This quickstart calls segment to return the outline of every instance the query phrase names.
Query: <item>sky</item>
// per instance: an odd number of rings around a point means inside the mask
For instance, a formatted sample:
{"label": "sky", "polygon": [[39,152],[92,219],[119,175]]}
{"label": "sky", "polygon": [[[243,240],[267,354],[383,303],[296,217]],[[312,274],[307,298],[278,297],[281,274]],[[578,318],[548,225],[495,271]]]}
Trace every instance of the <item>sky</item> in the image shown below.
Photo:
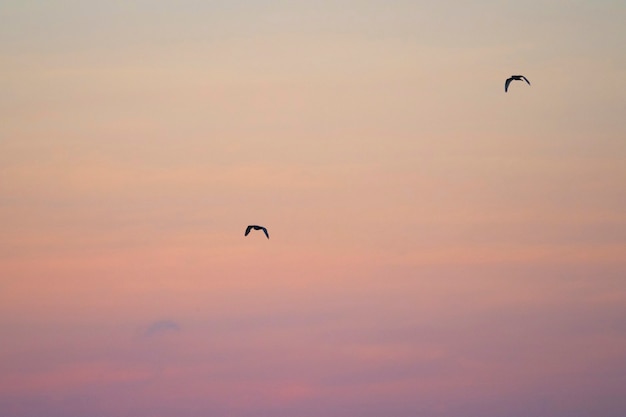
{"label": "sky", "polygon": [[[535,417],[624,417],[626,410],[626,28],[626,4],[622,0],[436,1],[372,0],[301,1],[219,0],[40,1],[4,0],[0,4],[0,414],[4,417],[227,417]],[[525,74],[532,86],[515,80],[505,94],[503,81],[512,74]],[[243,236],[249,223],[267,226],[270,240],[259,231]]]}

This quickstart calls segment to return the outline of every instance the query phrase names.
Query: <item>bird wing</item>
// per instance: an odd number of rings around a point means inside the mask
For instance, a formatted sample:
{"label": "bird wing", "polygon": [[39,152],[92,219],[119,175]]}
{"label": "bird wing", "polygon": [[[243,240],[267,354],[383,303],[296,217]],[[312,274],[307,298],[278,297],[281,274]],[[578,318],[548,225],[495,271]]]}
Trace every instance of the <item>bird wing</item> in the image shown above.
{"label": "bird wing", "polygon": [[505,82],[505,92],[507,92],[509,84],[511,83],[512,79],[513,78],[508,78]]}
{"label": "bird wing", "polygon": [[269,239],[269,235],[267,229],[264,227],[261,228],[268,239]]}
{"label": "bird wing", "polygon": [[244,237],[245,236],[247,236],[250,232],[253,226],[249,225],[250,226],[247,226],[245,233]]}
{"label": "bird wing", "polygon": [[525,76],[521,76],[521,78],[525,81],[530,85],[531,85],[531,84],[527,78]]}

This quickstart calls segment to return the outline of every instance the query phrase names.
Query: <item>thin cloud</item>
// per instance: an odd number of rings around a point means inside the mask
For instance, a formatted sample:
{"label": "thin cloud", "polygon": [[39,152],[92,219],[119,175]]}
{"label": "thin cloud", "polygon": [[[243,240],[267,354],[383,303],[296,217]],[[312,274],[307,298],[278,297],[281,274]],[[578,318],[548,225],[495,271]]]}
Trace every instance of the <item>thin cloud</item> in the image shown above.
{"label": "thin cloud", "polygon": [[159,334],[168,333],[177,333],[181,331],[181,326],[177,323],[173,321],[169,320],[160,320],[152,323],[147,327],[143,333],[144,336],[149,337]]}

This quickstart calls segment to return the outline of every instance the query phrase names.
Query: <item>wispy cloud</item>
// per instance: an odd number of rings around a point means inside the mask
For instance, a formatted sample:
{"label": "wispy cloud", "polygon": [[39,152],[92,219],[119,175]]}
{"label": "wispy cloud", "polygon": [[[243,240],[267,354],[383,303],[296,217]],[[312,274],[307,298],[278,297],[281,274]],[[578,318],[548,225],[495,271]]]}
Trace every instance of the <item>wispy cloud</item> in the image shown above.
{"label": "wispy cloud", "polygon": [[169,320],[160,320],[152,323],[143,331],[143,336],[149,337],[165,333],[177,333],[181,331],[181,326],[177,323],[173,321]]}

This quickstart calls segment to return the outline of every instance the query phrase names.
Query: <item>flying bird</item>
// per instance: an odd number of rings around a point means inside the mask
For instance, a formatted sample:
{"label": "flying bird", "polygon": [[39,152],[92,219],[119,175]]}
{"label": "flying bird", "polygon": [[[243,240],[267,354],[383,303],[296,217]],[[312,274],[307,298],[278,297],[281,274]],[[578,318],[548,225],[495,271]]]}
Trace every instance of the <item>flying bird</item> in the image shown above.
{"label": "flying bird", "polygon": [[513,75],[505,81],[505,92],[507,92],[509,85],[513,80],[522,80],[529,84],[530,86],[530,83],[528,79],[525,76],[521,75]]}
{"label": "flying bird", "polygon": [[262,230],[268,239],[269,239],[269,235],[267,230],[265,227],[257,225],[250,225],[246,227],[245,235],[243,236],[247,236],[249,234],[252,229],[257,230]]}

